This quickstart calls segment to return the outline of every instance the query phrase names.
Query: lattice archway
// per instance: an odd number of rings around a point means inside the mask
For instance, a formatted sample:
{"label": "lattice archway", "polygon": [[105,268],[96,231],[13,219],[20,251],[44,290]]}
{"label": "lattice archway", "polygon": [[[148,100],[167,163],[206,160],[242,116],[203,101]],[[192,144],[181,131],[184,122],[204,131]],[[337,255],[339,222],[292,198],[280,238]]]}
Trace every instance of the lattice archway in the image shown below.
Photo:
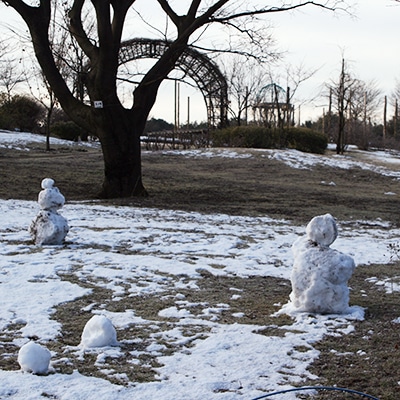
{"label": "lattice archway", "polygon": [[[188,47],[181,56],[177,62],[176,69],[180,69],[195,82],[202,94],[206,103],[208,123],[210,127],[225,127],[227,124],[227,114],[228,106],[227,85],[226,80],[216,64],[205,55],[192,48]],[[126,41],[121,44],[119,59],[121,65],[133,60],[149,58],[160,58],[164,52],[168,49],[169,43],[168,41],[139,38]]]}

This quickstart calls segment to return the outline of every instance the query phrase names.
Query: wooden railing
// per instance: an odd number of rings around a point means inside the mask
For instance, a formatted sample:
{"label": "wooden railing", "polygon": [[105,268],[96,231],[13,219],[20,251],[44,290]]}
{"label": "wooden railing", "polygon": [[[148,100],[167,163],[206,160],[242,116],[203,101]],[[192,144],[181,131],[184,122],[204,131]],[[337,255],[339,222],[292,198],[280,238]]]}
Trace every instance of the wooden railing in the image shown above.
{"label": "wooden railing", "polygon": [[148,150],[180,149],[201,148],[209,147],[210,143],[209,134],[209,130],[180,130],[178,131],[168,131],[150,132],[140,137],[141,139],[142,145]]}

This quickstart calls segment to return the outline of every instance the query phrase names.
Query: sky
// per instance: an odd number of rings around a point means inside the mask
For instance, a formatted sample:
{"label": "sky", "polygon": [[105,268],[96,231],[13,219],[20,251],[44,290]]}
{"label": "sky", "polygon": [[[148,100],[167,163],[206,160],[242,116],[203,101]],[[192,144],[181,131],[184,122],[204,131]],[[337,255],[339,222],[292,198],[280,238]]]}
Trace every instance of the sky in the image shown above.
{"label": "sky", "polygon": [[[334,14],[315,9],[309,8],[292,15],[280,16],[277,22],[276,37],[288,50],[288,60],[295,64],[303,62],[311,68],[320,67],[320,69],[311,80],[304,85],[304,95],[323,92],[324,84],[333,80],[337,81],[340,71],[342,56],[347,61],[350,71],[358,78],[367,82],[376,81],[377,85],[382,91],[382,95],[390,96],[396,83],[400,78],[400,59],[397,52],[399,29],[397,21],[400,15],[400,7],[389,0],[364,0],[359,1],[353,12],[353,16],[342,13]],[[303,118],[308,119],[316,115],[321,115],[323,107],[327,108],[325,100],[321,99],[316,101],[303,112]]]}
{"label": "sky", "polygon": [[[382,96],[390,96],[396,83],[396,79],[400,81],[400,59],[398,51],[398,39],[400,32],[398,21],[400,17],[400,4],[396,5],[392,0],[364,0],[356,2],[348,1],[353,5],[351,13],[324,11],[316,7],[308,6],[294,12],[274,14],[269,20],[273,27],[272,31],[278,50],[284,52],[282,71],[288,66],[297,66],[304,65],[305,70],[317,70],[313,77],[301,85],[296,96],[297,104],[301,104],[300,117],[302,122],[315,119],[323,113],[323,108],[327,109],[327,100],[323,95],[326,84],[337,80],[340,70],[342,56],[347,60],[350,69],[356,77],[367,82],[376,81],[377,85],[382,91]],[[173,87],[171,86],[162,92],[158,103],[151,114],[160,115],[165,119],[173,122]],[[196,104],[196,108],[191,111],[191,118],[199,120],[205,119],[206,112],[202,99],[197,99],[190,104]],[[187,96],[195,96],[195,91],[190,88],[182,89],[182,117],[184,121],[187,117]],[[168,98],[171,105],[169,109],[165,107],[168,103]]]}
{"label": "sky", "polygon": [[[399,33],[398,20],[400,16],[400,5],[391,0],[367,0],[357,1],[348,0],[352,7],[350,13],[324,11],[317,7],[308,6],[294,12],[276,13],[266,19],[272,26],[272,34],[277,43],[277,50],[284,53],[280,70],[284,71],[288,66],[296,67],[303,64],[305,70],[317,70],[313,77],[302,84],[298,90],[295,100],[295,105],[300,107],[295,114],[302,122],[319,117],[327,107],[326,95],[323,97],[325,85],[339,76],[342,56],[346,59],[354,76],[367,82],[375,81],[383,95],[391,96],[396,80],[400,80],[400,61],[397,50]],[[187,85],[180,85],[180,124],[196,121],[206,121],[206,108],[203,97],[197,89]],[[174,122],[174,84],[168,81],[160,88],[158,100],[149,116],[164,119],[169,122]],[[153,2],[147,1],[137,2],[137,9],[157,28],[164,29],[165,19],[159,11],[159,6]],[[154,33],[154,29],[138,24],[136,20],[127,22],[127,36],[131,32],[136,36],[142,37]],[[7,22],[20,20],[13,16]],[[9,9],[2,16],[11,15]],[[137,33],[137,26],[141,26],[141,32]],[[286,82],[279,82],[284,87]],[[266,84],[270,83],[268,77]]]}
{"label": "sky", "polygon": [[[34,246],[27,229],[39,211],[37,201],[0,200],[0,213],[7,216],[0,221],[0,349],[1,357],[11,357],[14,361],[12,370],[0,370],[0,398],[34,400],[45,392],[47,397],[74,400],[162,399],[167,400],[231,400],[235,398],[254,399],[268,392],[290,389],[302,382],[300,377],[313,379],[316,385],[320,384],[319,378],[306,369],[319,356],[315,345],[326,335],[345,335],[354,331],[354,320],[363,321],[364,310],[355,303],[342,315],[323,315],[293,312],[289,304],[273,303],[276,315],[288,313],[293,319],[280,328],[275,325],[252,325],[241,322],[246,311],[234,306],[244,293],[232,283],[227,302],[221,303],[208,298],[199,303],[184,294],[188,291],[197,291],[205,271],[215,276],[243,278],[268,276],[290,279],[294,258],[291,249],[292,244],[305,234],[305,226],[294,225],[290,220],[276,220],[266,216],[258,217],[236,216],[129,207],[107,206],[96,203],[67,201],[59,212],[68,222],[70,228],[64,246]],[[105,316],[115,326],[118,343],[114,346],[87,348],[79,342],[67,346],[61,343],[60,352],[51,352],[50,373],[42,377],[20,370],[16,360],[20,348],[34,338],[35,342],[46,348],[50,342],[61,341],[62,327],[53,314],[56,306],[91,294],[90,286],[108,290],[109,296],[97,297],[80,311],[89,320],[95,315]],[[377,152],[370,155],[372,161],[356,162],[349,156],[329,156],[300,153],[294,150],[264,150],[239,154],[230,149],[206,149],[174,152],[177,157],[271,157],[295,168],[314,168],[322,164],[344,169],[358,167],[400,179],[399,156],[394,153]],[[353,221],[338,221],[339,235],[331,247],[353,258],[358,269],[371,263],[389,263],[388,245],[398,243],[400,231],[388,221]],[[12,148],[24,153],[30,151],[30,143],[44,143],[45,137],[21,132],[15,133],[0,131],[0,149]],[[126,376],[133,364],[147,364],[150,357],[158,362],[153,382],[138,383]],[[147,320],[135,312],[135,298],[142,296],[157,296],[161,303],[159,314]],[[76,362],[86,355],[91,355],[100,378],[78,372]],[[400,287],[390,281],[369,277],[376,290],[397,291]],[[284,333],[270,336],[258,332],[269,328],[282,329]],[[67,142],[53,139],[54,143],[70,146],[99,145]],[[235,323],[225,323],[221,313],[231,313]],[[131,298],[131,308],[121,307],[119,302],[124,298]],[[127,330],[141,334],[123,339],[120,333]],[[368,359],[370,355],[360,348],[354,356]],[[60,366],[72,366],[72,374],[60,373]],[[381,157],[386,159],[386,167],[377,168],[376,161]],[[288,400],[296,399],[293,393],[278,398]],[[116,372],[114,362],[123,369]],[[72,275],[72,279],[63,279],[63,275]],[[1,346],[6,339],[7,347]]]}

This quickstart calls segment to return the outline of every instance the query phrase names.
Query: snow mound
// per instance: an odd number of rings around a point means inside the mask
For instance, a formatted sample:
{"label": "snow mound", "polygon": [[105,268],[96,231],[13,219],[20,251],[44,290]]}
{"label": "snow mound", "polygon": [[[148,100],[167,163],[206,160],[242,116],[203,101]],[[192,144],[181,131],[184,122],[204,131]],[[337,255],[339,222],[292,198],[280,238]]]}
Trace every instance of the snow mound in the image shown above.
{"label": "snow mound", "polygon": [[34,342],[28,342],[20,348],[18,355],[18,362],[22,370],[26,372],[30,372],[36,374],[45,374],[48,372],[51,355],[50,351],[46,348]]}
{"label": "snow mound", "polygon": [[109,319],[104,316],[98,315],[94,315],[86,324],[84,328],[82,333],[80,347],[87,348],[101,347],[114,346],[118,344],[117,340],[116,331],[112,323]]}

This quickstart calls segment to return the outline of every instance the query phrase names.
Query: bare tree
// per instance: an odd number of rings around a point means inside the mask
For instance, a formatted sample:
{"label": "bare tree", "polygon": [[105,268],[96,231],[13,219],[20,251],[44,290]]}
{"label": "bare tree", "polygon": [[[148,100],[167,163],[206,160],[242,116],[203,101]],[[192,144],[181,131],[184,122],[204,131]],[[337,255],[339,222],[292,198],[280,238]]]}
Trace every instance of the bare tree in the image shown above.
{"label": "bare tree", "polygon": [[267,74],[260,65],[259,63],[251,60],[244,60],[240,57],[234,57],[232,61],[224,69],[224,74],[227,78],[228,88],[228,92],[230,100],[229,109],[230,113],[236,121],[237,125],[240,126],[243,120],[247,126],[248,121],[248,111],[257,101],[257,97],[264,84]]}
{"label": "bare tree", "polygon": [[[356,121],[356,126],[359,133],[357,136],[357,145],[366,150],[369,148],[372,126],[372,121],[376,118],[377,110],[381,104],[382,96],[382,91],[377,85],[377,81],[371,81],[367,82],[359,81],[358,82],[353,99],[351,108],[353,112],[352,120]],[[360,120],[362,123],[362,129],[360,129]]]}
{"label": "bare tree", "polygon": [[396,80],[394,89],[392,94],[392,98],[393,100],[398,99],[399,101],[400,97],[400,80]]}
{"label": "bare tree", "polygon": [[[58,103],[54,93],[51,87],[48,83],[45,76],[42,73],[40,69],[32,76],[27,80],[31,96],[35,98],[43,107],[45,111],[45,115],[43,123],[44,129],[46,136],[46,151],[51,151],[50,140],[50,128],[52,116],[54,110]],[[32,83],[36,83],[33,88]]]}
{"label": "bare tree", "polygon": [[[46,151],[50,151],[50,129],[53,112],[58,104],[57,98],[42,69],[38,68],[37,64],[33,63],[33,72],[31,77],[26,76],[31,95],[37,99],[42,105],[46,111],[46,114],[44,120],[44,128],[46,136]],[[65,80],[70,79],[70,74],[65,61],[67,58],[70,47],[68,40],[69,35],[68,31],[60,28],[57,22],[56,14],[60,12],[60,9],[57,4],[57,0],[53,0],[53,15],[52,22],[49,27],[49,41],[56,66]],[[31,83],[35,84],[33,87]]]}
{"label": "bare tree", "polygon": [[367,82],[357,79],[355,79],[354,85],[351,90],[351,119],[355,120],[372,119],[375,115],[379,104],[381,100],[382,91],[378,87],[376,81],[371,81]]}
{"label": "bare tree", "polygon": [[16,86],[25,81],[25,75],[19,66],[19,61],[11,58],[6,59],[1,61],[0,66],[0,86],[4,88],[8,101],[11,101],[12,93],[16,87]]}
{"label": "bare tree", "polygon": [[329,84],[328,85],[330,100],[336,109],[338,118],[337,123],[336,150],[337,154],[344,154],[346,144],[345,131],[345,127],[348,120],[347,117],[348,110],[350,106],[353,92],[352,91],[356,84],[357,80],[351,76],[348,65],[343,57],[342,57],[340,74],[338,81],[334,81]]}
{"label": "bare tree", "polygon": [[14,55],[10,44],[3,40],[0,44],[0,87],[4,88],[6,97],[5,101],[11,101],[12,93],[17,85],[25,81],[25,77],[23,69],[20,66],[20,59]]}
{"label": "bare tree", "polygon": [[395,86],[393,91],[390,97],[391,101],[392,104],[394,108],[393,121],[393,133],[394,137],[398,137],[398,132],[399,126],[398,128],[399,112],[400,91],[400,80],[396,80]]}
{"label": "bare tree", "polygon": [[[190,42],[203,37],[210,26],[220,25],[235,32],[239,36],[245,37],[247,41],[257,47],[239,48],[237,39],[230,41],[228,47],[211,49],[231,52],[238,51],[257,55],[256,49],[264,49],[260,45],[262,38],[257,22],[263,15],[294,10],[308,5],[333,10],[338,8],[344,2],[325,0],[321,3],[312,1],[301,1],[293,3],[275,1],[275,5],[254,7],[247,2],[232,0],[218,0],[205,2],[198,0],[188,2],[187,11],[179,14],[173,7],[182,8],[182,4],[177,5],[167,0],[157,0],[156,4],[161,8],[174,28],[174,34],[169,36],[167,49],[149,69],[134,90],[133,105],[127,109],[118,98],[117,81],[121,40],[128,12],[136,0],[67,0],[63,3],[69,7],[69,26],[64,28],[71,33],[88,60],[88,71],[83,71],[81,78],[90,99],[90,105],[76,97],[58,68],[49,36],[49,27],[52,21],[52,0],[40,0],[28,3],[22,0],[1,0],[5,4],[10,6],[19,13],[27,25],[31,36],[36,57],[47,80],[64,110],[81,127],[92,132],[100,139],[105,167],[105,174],[101,193],[101,197],[123,197],[147,194],[142,181],[140,136],[144,130],[147,118],[155,102],[158,90],[161,84],[175,68],[181,56]],[[87,9],[96,19],[96,34],[93,38],[87,28],[84,19]]]}
{"label": "bare tree", "polygon": [[[310,79],[318,72],[319,68],[315,68],[311,69],[307,68],[303,63],[296,65],[292,65],[286,66],[285,71],[285,75],[281,79],[286,81],[286,103],[285,112],[290,114],[290,112],[294,113],[295,107],[294,108],[295,99],[299,108],[307,102],[311,102],[315,99],[309,99],[306,101],[298,98],[297,94],[299,89],[303,83]],[[285,115],[284,120],[288,125],[295,122],[294,115]]]}
{"label": "bare tree", "polygon": [[381,99],[381,91],[377,86],[376,81],[365,82],[355,77],[350,71],[350,67],[344,58],[342,58],[340,75],[338,81],[333,81],[328,85],[329,93],[329,120],[333,119],[334,115],[331,108],[336,109],[337,114],[335,119],[337,123],[335,125],[337,134],[336,139],[336,150],[338,154],[343,154],[346,145],[350,142],[366,149],[368,149],[370,125],[371,121],[375,118]]}

